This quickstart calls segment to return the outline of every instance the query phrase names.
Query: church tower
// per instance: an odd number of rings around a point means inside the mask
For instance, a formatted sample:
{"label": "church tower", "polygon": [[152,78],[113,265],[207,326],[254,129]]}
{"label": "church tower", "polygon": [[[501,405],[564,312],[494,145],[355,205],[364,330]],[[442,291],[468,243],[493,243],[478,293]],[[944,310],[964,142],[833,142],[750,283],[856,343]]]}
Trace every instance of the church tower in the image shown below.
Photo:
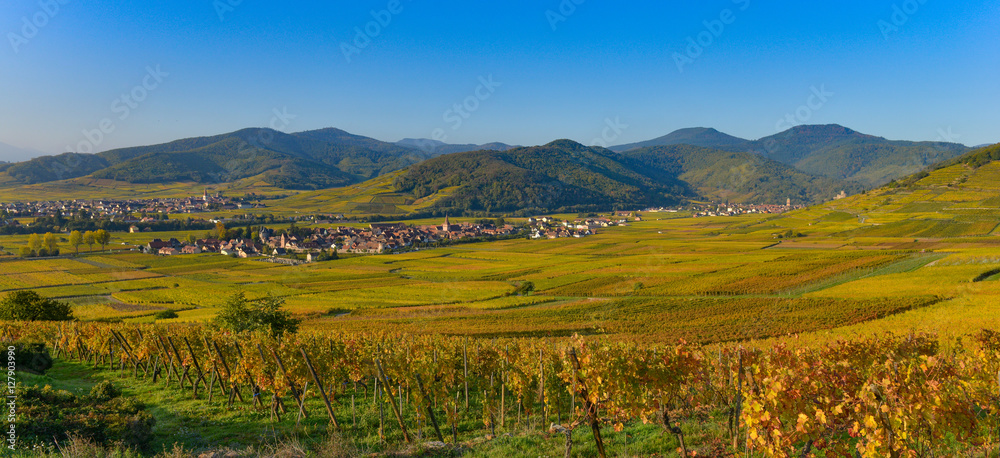
{"label": "church tower", "polygon": [[450,224],[448,215],[446,215],[442,229],[443,231],[448,232],[450,231]]}

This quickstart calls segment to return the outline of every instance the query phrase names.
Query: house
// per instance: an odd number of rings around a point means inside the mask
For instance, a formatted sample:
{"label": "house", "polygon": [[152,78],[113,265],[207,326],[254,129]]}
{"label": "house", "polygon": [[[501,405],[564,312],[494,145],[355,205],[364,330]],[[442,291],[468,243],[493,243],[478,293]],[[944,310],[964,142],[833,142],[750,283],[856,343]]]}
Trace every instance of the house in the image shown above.
{"label": "house", "polygon": [[169,241],[163,241],[160,239],[154,239],[146,244],[146,251],[149,253],[158,253],[160,249],[167,248],[172,248],[173,244]]}
{"label": "house", "polygon": [[158,253],[159,255],[170,256],[177,255],[179,254],[178,250],[175,249],[171,247],[166,247],[159,249]]}
{"label": "house", "polygon": [[197,246],[191,245],[189,245],[182,248],[181,251],[182,254],[198,254],[202,252],[201,248]]}
{"label": "house", "polygon": [[139,227],[135,225],[131,225],[129,228],[129,233],[136,233],[140,232],[140,228]]}

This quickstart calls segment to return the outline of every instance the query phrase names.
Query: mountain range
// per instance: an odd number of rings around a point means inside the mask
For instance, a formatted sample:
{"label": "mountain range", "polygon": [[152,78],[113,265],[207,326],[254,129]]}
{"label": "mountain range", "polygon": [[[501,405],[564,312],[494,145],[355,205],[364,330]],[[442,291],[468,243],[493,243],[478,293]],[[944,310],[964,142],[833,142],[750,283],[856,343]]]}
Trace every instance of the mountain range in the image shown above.
{"label": "mountain range", "polygon": [[504,151],[517,147],[503,143],[496,142],[479,145],[473,144],[448,144],[440,141],[429,139],[420,139],[406,138],[395,143],[396,145],[407,148],[418,149],[429,155],[434,156],[480,150],[489,150]]}
{"label": "mountain range", "polygon": [[394,190],[416,200],[444,194],[434,203],[437,208],[457,212],[510,212],[528,214],[546,211],[565,212],[592,211],[602,209],[676,205],[690,200],[705,199],[750,202],[784,202],[789,199],[798,204],[830,199],[840,191],[855,193],[864,189],[856,183],[806,174],[784,164],[748,152],[732,152],[686,145],[646,147],[621,153],[598,147],[588,147],[569,140],[558,140],[543,146],[514,148],[507,151],[474,151],[437,157],[410,167],[394,180]]}
{"label": "mountain range", "polygon": [[811,203],[827,200],[842,191],[852,194],[925,169],[928,165],[960,156],[971,149],[954,143],[892,141],[859,133],[839,125],[801,126],[758,140],[741,139],[710,128],[682,129],[656,139],[608,148],[589,147],[564,139],[541,146],[519,147],[501,143],[454,145],[426,139],[404,139],[393,144],[331,128],[289,134],[269,129],[252,128],[215,136],[183,139],[163,144],[119,149],[93,154],[68,153],[0,166],[5,185],[41,183],[83,177],[137,183],[219,183],[251,178],[283,189],[304,190],[343,187],[397,171],[393,184],[397,191],[419,199],[437,195],[436,206],[462,211],[573,210],[672,204],[694,199],[771,203]]}
{"label": "mountain range", "polygon": [[31,158],[43,155],[43,153],[32,149],[15,147],[15,146],[0,142],[0,163],[22,161],[31,159]]}
{"label": "mountain range", "polygon": [[897,178],[915,173],[932,164],[967,153],[971,149],[958,143],[893,141],[880,137],[863,134],[839,125],[804,125],[797,126],[777,134],[752,141],[731,136],[710,128],[683,129],[650,141],[610,147],[616,151],[626,151],[645,147],[684,144],[714,148],[730,151],[752,152],[778,161],[808,173],[855,182],[867,187],[875,187]]}

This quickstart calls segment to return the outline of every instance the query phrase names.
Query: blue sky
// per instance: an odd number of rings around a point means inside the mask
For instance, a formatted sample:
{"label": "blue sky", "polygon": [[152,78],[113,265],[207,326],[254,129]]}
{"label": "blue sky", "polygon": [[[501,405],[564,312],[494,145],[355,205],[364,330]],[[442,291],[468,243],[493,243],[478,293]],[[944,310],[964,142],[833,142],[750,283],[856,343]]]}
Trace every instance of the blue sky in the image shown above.
{"label": "blue sky", "polygon": [[627,4],[596,0],[477,2],[401,0],[367,0],[352,2],[295,2],[295,6],[256,0],[217,0],[151,2],[47,0],[0,3],[0,142],[53,154],[82,148],[97,151],[270,125],[292,132],[331,126],[388,141],[437,135],[450,143],[542,144],[557,138],[616,144],[650,139],[683,127],[708,126],[745,138],[764,137],[792,124],[836,123],[891,139],[956,141],[971,145],[999,141],[1000,1],[880,0],[837,2],[766,2],[758,0],[715,0],[678,6],[671,2]]}

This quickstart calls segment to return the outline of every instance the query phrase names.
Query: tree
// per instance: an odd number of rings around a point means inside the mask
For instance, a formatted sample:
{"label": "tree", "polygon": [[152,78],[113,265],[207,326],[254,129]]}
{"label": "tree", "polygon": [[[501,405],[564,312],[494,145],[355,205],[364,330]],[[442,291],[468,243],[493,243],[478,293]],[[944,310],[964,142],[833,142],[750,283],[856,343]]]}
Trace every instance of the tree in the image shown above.
{"label": "tree", "polygon": [[55,236],[55,235],[49,232],[44,235],[43,240],[43,244],[46,249],[51,253],[56,251],[58,247],[58,241]]}
{"label": "tree", "polygon": [[511,293],[514,295],[521,296],[525,296],[531,294],[535,290],[535,286],[533,282],[529,281],[524,281]]}
{"label": "tree", "polygon": [[280,310],[285,300],[270,295],[264,298],[253,300],[248,300],[243,292],[238,292],[229,298],[215,319],[215,325],[235,332],[254,331],[267,331],[273,336],[277,337],[287,333],[296,333],[301,320],[293,318],[291,312]]}
{"label": "tree", "polygon": [[31,257],[34,253],[31,249],[31,248],[27,246],[24,246],[19,249],[19,253],[20,257],[24,258]]}
{"label": "tree", "polygon": [[93,231],[86,231],[83,235],[83,242],[89,246],[90,251],[93,251],[93,246],[96,241],[96,237]]}
{"label": "tree", "polygon": [[214,235],[217,240],[226,240],[228,232],[225,225],[221,222],[217,222],[214,232]]}
{"label": "tree", "polygon": [[28,290],[9,293],[0,303],[0,319],[7,320],[40,321],[68,321],[73,319],[72,309],[69,304],[42,297],[38,293]]}
{"label": "tree", "polygon": [[79,254],[79,247],[83,242],[83,235],[79,230],[75,230],[70,233],[69,237],[69,241],[70,245],[74,247],[76,253]]}
{"label": "tree", "polygon": [[40,250],[42,246],[42,241],[38,234],[30,234],[28,241],[28,245],[31,249],[31,250],[36,252]]}
{"label": "tree", "polygon": [[100,229],[95,232],[95,241],[101,245],[103,251],[105,247],[110,241],[111,237],[109,232],[103,229]]}
{"label": "tree", "polygon": [[193,245],[196,243],[197,239],[195,235],[193,234],[188,234],[187,239],[187,241],[189,245]]}

